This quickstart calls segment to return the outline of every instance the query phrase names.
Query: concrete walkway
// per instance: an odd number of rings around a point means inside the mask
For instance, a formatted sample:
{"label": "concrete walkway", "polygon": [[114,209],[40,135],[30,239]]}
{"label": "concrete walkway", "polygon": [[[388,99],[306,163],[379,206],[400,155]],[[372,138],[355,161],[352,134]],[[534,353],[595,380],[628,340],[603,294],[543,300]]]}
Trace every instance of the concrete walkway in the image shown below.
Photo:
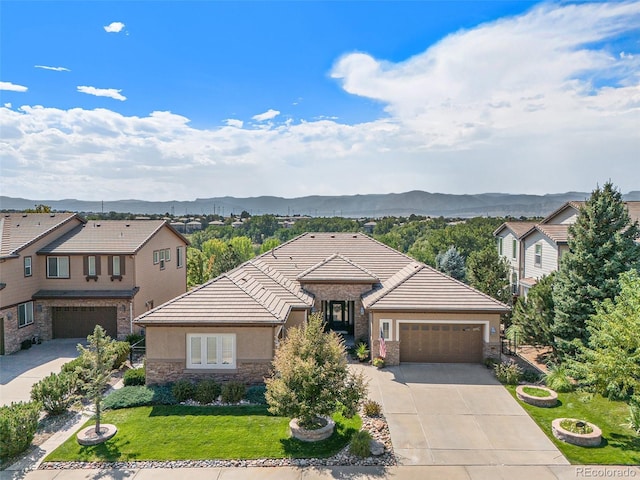
{"label": "concrete walkway", "polygon": [[54,372],[59,373],[62,365],[78,356],[77,343],[86,343],[86,339],[79,339],[58,339],[44,342],[38,345],[33,345],[29,350],[22,350],[10,355],[0,356],[0,405],[7,405],[13,402],[30,400],[31,387],[38,381]]}

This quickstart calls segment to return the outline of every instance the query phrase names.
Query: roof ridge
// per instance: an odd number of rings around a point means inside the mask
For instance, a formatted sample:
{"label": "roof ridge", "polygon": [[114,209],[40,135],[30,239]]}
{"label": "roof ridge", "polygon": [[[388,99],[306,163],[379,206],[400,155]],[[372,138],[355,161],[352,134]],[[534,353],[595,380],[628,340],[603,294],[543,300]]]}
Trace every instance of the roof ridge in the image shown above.
{"label": "roof ridge", "polygon": [[[60,213],[51,213],[45,215],[54,216],[59,214],[62,215],[70,215],[58,223],[43,231],[38,235],[30,239],[23,244],[18,246],[8,253],[8,255],[15,255],[19,251],[31,245],[47,235],[58,228],[76,218],[80,221],[80,224],[85,224],[86,220],[76,213],[66,212]],[[12,228],[14,224],[10,224],[10,228]],[[36,214],[30,214],[33,215],[38,215]]]}
{"label": "roof ridge", "polygon": [[[408,274],[402,277],[396,282],[391,285],[386,291],[377,297],[375,299],[369,307],[376,303],[385,297],[390,293],[396,289],[410,278],[427,266],[427,265],[420,262],[415,261],[410,263],[403,267],[399,270],[387,280],[387,282],[391,281],[395,276],[400,274],[404,270],[408,268],[413,265],[413,270],[408,272]],[[386,287],[383,283],[381,290],[382,290]],[[372,295],[374,292],[372,290]]]}
{"label": "roof ridge", "polygon": [[[304,296],[300,292],[304,291],[301,288],[299,292],[292,288],[293,282],[278,271],[274,269],[265,268],[261,265],[253,261],[255,259],[250,259],[247,263],[252,265],[286,290],[297,298],[306,303]],[[279,277],[277,279],[273,272]]]}
{"label": "roof ridge", "polygon": [[[287,304],[287,315],[283,318],[273,309],[266,305],[264,301],[260,298],[258,298],[251,292],[246,288],[246,285],[241,285],[239,282],[232,278],[227,276],[228,280],[230,281],[240,289],[248,295],[255,301],[261,305],[262,307],[276,318],[284,322],[288,314],[291,309],[291,305],[287,302],[281,299],[279,303],[281,302]],[[254,277],[247,270],[246,275],[249,276],[254,283],[262,286],[265,290],[267,289],[259,280]],[[227,274],[222,274],[225,276]]]}

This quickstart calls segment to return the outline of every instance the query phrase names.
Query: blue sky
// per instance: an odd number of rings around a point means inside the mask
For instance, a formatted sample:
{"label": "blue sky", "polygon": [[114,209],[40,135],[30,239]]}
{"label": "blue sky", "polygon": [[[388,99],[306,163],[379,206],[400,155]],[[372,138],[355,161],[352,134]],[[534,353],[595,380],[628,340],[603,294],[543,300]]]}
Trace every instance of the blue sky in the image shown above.
{"label": "blue sky", "polygon": [[224,195],[243,196],[274,195],[292,197],[316,194],[341,195],[422,190],[447,193],[588,191],[610,179],[624,192],[640,186],[640,2],[563,3],[467,1],[355,2],[205,2],[105,2],[3,1],[0,7],[0,152],[3,195],[40,199],[80,198],[89,200],[135,198],[151,200],[189,199]]}

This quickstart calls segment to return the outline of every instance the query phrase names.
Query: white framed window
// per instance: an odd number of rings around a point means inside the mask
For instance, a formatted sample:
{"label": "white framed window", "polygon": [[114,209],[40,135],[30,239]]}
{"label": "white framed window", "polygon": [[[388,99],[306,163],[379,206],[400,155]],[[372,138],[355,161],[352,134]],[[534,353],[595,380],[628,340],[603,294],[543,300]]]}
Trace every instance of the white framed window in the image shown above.
{"label": "white framed window", "polygon": [[159,257],[160,269],[164,269],[165,267],[165,250],[160,250],[159,253]]}
{"label": "white framed window", "polygon": [[18,327],[23,327],[30,324],[34,323],[33,302],[31,301],[18,305]]}
{"label": "white framed window", "polygon": [[69,259],[68,255],[63,257],[47,257],[47,278],[69,278]]}
{"label": "white framed window", "polygon": [[517,258],[517,240],[513,239],[512,242],[512,258],[515,259]]}
{"label": "white framed window", "polygon": [[177,268],[182,268],[184,265],[184,247],[180,246],[179,245],[176,249],[176,260]]}
{"label": "white framed window", "polygon": [[91,276],[95,276],[97,275],[96,264],[96,256],[88,256],[87,259],[87,275]]}
{"label": "white framed window", "polygon": [[171,250],[172,249],[168,248],[164,250],[165,254],[165,261],[170,261],[171,259]]}
{"label": "white framed window", "polygon": [[382,339],[383,337],[385,341],[389,341],[392,340],[392,320],[385,319],[381,319],[383,320],[380,320],[380,327]]}
{"label": "white framed window", "polygon": [[159,259],[159,252],[158,250],[154,250],[153,253],[153,263],[154,265],[158,264],[160,260]]}
{"label": "white framed window", "polygon": [[497,243],[498,251],[499,255],[503,255],[503,239],[504,238],[500,237],[497,239]]}
{"label": "white framed window", "polygon": [[33,257],[29,256],[24,258],[24,277],[28,277],[32,276],[32,258]]}
{"label": "white framed window", "polygon": [[231,369],[236,368],[236,334],[187,334],[187,355],[186,362],[187,368],[200,369]]}
{"label": "white framed window", "polygon": [[538,267],[541,267],[542,259],[542,244],[536,244],[535,246],[534,265]]}
{"label": "white framed window", "polygon": [[120,276],[121,274],[121,257],[115,254],[112,258],[112,275],[115,276]]}

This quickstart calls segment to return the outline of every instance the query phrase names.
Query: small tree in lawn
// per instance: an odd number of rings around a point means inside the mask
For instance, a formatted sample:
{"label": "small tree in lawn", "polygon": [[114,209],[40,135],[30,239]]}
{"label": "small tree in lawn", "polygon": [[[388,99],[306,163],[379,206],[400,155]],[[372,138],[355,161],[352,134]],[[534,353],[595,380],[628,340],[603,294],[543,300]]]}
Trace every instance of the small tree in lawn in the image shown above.
{"label": "small tree in lawn", "polygon": [[95,428],[95,433],[100,436],[100,426],[102,407],[103,394],[110,380],[115,356],[110,350],[111,339],[100,325],[96,325],[93,335],[87,336],[88,346],[77,345],[86,366],[83,373],[85,394],[86,398],[92,402],[94,406],[96,423]]}
{"label": "small tree in lawn", "polygon": [[349,372],[344,344],[336,332],[325,332],[321,314],[311,314],[306,324],[287,331],[287,336],[277,349],[273,362],[275,373],[267,382],[266,398],[271,413],[298,419],[298,424],[305,429],[317,428],[319,418],[332,415],[340,406],[344,407],[346,416],[353,416],[357,411],[358,402],[366,395],[366,383],[362,374],[356,375]]}

